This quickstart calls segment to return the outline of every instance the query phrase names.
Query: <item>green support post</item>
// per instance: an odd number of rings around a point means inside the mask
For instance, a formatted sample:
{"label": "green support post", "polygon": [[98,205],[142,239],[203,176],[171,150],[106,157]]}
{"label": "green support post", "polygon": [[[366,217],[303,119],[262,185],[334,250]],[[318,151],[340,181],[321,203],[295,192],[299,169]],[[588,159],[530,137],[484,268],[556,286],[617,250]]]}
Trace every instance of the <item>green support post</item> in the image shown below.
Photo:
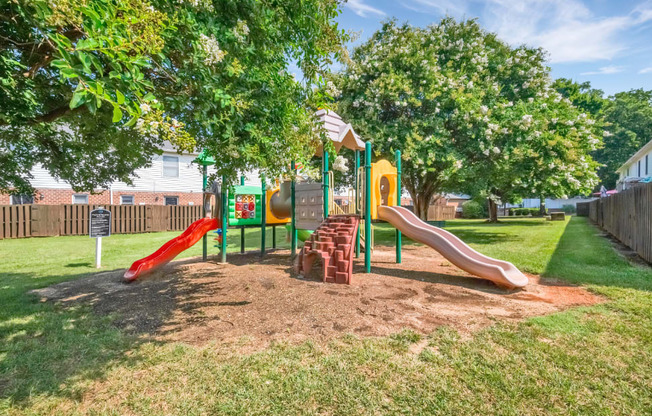
{"label": "green support post", "polygon": [[[202,183],[203,183],[202,188],[202,215],[205,219],[207,214],[206,209],[204,202],[205,197],[204,193],[207,187],[207,166],[204,164],[202,167],[202,172],[203,176]],[[207,261],[207,238],[208,240],[207,234],[204,234],[202,241],[202,257],[203,261]]]}
{"label": "green support post", "polygon": [[365,193],[364,197],[365,203],[364,211],[365,227],[365,272],[370,274],[371,268],[371,191],[371,143],[367,142],[365,145]]}
{"label": "green support post", "polygon": [[221,254],[221,262],[226,263],[227,236],[228,218],[228,191],[226,181],[226,177],[222,175],[222,187],[221,192],[222,196],[222,225],[221,227],[222,231]]}
{"label": "green support post", "polygon": [[262,203],[261,210],[261,257],[265,256],[266,242],[266,187],[265,178],[264,174],[261,174],[261,188],[262,192],[261,205]]}
{"label": "green support post", "polygon": [[[401,154],[400,150],[396,150],[395,155],[396,164],[397,172],[397,206],[401,207]],[[402,263],[402,235],[400,230],[396,228],[396,263]]]}
{"label": "green support post", "polygon": [[[240,252],[245,254],[245,227],[241,225],[240,230],[241,236],[240,240],[241,248]],[[241,176],[240,181],[240,185],[243,186],[245,185],[245,176]]]}
{"label": "green support post", "polygon": [[294,177],[296,174],[296,168],[295,161],[292,161],[291,166],[293,177],[291,184],[291,257],[293,258],[296,256],[297,242],[296,215],[295,183]]}
{"label": "green support post", "polygon": [[323,203],[324,205],[323,209],[324,215],[324,219],[328,218],[329,212],[329,177],[328,173],[329,157],[328,151],[324,150],[323,155],[323,171],[322,175],[323,189]]}
{"label": "green support post", "polygon": [[276,249],[276,230],[277,226],[275,225],[273,225],[272,228],[272,248],[275,249]]}
{"label": "green support post", "polygon": [[[355,191],[354,195],[355,199],[354,203],[356,208],[356,214],[362,214],[360,207],[358,205],[360,199],[359,196],[359,177],[358,173],[360,166],[360,151],[355,149],[355,169],[354,173],[355,187]],[[360,253],[360,229],[359,226],[356,234],[355,251],[355,257],[359,259]]]}

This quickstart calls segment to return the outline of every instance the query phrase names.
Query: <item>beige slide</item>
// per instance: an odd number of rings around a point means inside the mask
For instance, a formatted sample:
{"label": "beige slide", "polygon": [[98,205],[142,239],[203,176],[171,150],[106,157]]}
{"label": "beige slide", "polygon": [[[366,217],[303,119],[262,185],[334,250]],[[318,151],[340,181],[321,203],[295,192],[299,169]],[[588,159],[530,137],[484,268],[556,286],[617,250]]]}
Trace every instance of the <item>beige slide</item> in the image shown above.
{"label": "beige slide", "polygon": [[387,221],[409,238],[426,245],[436,250],[455,265],[465,271],[481,278],[489,280],[500,286],[511,289],[524,287],[528,282],[528,278],[509,262],[498,260],[488,257],[474,250],[453,234],[440,228],[432,226],[424,222],[406,208],[393,206],[378,206],[378,215],[379,219]]}

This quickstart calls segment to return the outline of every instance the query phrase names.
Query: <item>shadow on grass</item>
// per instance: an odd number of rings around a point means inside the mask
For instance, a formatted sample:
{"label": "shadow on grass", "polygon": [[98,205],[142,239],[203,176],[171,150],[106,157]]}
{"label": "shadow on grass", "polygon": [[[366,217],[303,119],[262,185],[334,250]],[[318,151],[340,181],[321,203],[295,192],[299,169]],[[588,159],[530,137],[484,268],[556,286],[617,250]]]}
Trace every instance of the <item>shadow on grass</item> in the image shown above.
{"label": "shadow on grass", "polygon": [[[83,381],[101,378],[116,365],[128,367],[137,364],[139,354],[126,354],[145,342],[151,342],[150,334],[161,333],[164,326],[175,324],[174,312],[178,310],[188,315],[199,315],[196,311],[208,305],[200,300],[198,293],[216,292],[220,290],[218,282],[203,283],[181,278],[183,271],[177,266],[199,261],[193,258],[164,268],[146,279],[129,284],[122,283],[123,269],[93,274],[66,275],[66,281],[50,286],[46,284],[59,280],[56,276],[46,279],[26,273],[2,273],[0,292],[0,406],[5,399],[15,407],[27,406],[32,398],[40,396],[79,398]],[[245,305],[245,301],[232,304]]]}
{"label": "shadow on grass", "polygon": [[71,268],[88,267],[92,267],[92,264],[89,262],[80,262],[78,263],[69,263],[64,266],[64,267]]}
{"label": "shadow on grass", "polygon": [[[201,309],[212,306],[245,306],[248,300],[206,302],[204,295],[209,292],[218,296],[223,290],[219,277],[222,272],[193,273],[193,278],[182,278],[186,274],[183,266],[202,262],[198,257],[178,261],[130,284],[123,283],[124,269],[67,275],[64,282],[61,276],[44,277],[28,273],[0,273],[0,387],[0,409],[5,399],[17,407],[27,406],[31,398],[42,395],[77,399],[81,393],[77,382],[101,378],[115,365],[131,367],[139,361],[138,354],[125,354],[137,349],[140,344],[153,341],[148,335],[162,335],[176,331],[181,323],[174,315],[179,310],[189,320],[202,318]],[[228,254],[228,263],[244,266],[256,262],[264,264],[291,264],[287,251],[280,253],[270,250],[261,261],[259,252],[254,251],[244,254]],[[208,281],[197,281],[204,276],[216,277]],[[217,256],[213,256],[208,261],[217,263]]]}
{"label": "shadow on grass", "polygon": [[[30,284],[37,287],[38,276],[22,273],[4,273],[2,277],[3,289],[0,293],[0,303],[2,307],[0,313],[0,403],[6,399],[15,406],[20,407],[27,405],[30,399],[41,395],[71,397],[78,397],[79,393],[70,380],[96,379],[103,376],[113,362],[128,362],[134,358],[128,358],[124,353],[140,343],[135,337],[126,335],[112,324],[110,317],[97,315],[91,312],[91,307],[78,304],[67,308],[57,304],[41,302],[39,298],[27,293]],[[68,276],[73,279],[86,276],[86,274]]]}
{"label": "shadow on grass", "polygon": [[648,291],[652,290],[652,268],[647,266],[639,266],[631,264],[615,250],[610,241],[600,235],[601,231],[590,223],[587,218],[579,217],[571,217],[542,276],[560,278],[572,283],[615,287]]}

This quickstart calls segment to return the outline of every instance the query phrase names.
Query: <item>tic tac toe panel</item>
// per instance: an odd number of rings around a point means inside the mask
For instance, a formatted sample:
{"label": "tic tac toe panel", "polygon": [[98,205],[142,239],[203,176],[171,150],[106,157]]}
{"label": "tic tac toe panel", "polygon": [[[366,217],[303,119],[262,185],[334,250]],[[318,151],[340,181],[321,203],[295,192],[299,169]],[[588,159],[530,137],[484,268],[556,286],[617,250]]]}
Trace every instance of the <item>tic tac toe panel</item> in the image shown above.
{"label": "tic tac toe panel", "polygon": [[228,219],[229,225],[257,225],[261,224],[262,214],[262,191],[260,187],[252,186],[235,186],[233,190],[229,192],[229,215]]}

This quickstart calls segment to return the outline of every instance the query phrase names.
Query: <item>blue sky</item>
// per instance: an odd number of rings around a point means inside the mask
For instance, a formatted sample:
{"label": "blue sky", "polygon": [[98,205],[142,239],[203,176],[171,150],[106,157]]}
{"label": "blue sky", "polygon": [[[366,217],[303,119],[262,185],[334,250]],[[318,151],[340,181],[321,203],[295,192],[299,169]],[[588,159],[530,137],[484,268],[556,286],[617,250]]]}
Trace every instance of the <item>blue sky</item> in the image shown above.
{"label": "blue sky", "polygon": [[483,27],[498,34],[502,39],[514,45],[524,44],[544,47],[549,53],[549,63],[554,78],[565,77],[581,82],[586,81],[610,94],[634,88],[652,89],[652,0],[348,0],[337,20],[343,29],[361,32],[357,44],[364,41],[379,28],[383,21],[393,17],[416,26],[424,26],[437,22],[447,14],[459,18],[477,18]]}

